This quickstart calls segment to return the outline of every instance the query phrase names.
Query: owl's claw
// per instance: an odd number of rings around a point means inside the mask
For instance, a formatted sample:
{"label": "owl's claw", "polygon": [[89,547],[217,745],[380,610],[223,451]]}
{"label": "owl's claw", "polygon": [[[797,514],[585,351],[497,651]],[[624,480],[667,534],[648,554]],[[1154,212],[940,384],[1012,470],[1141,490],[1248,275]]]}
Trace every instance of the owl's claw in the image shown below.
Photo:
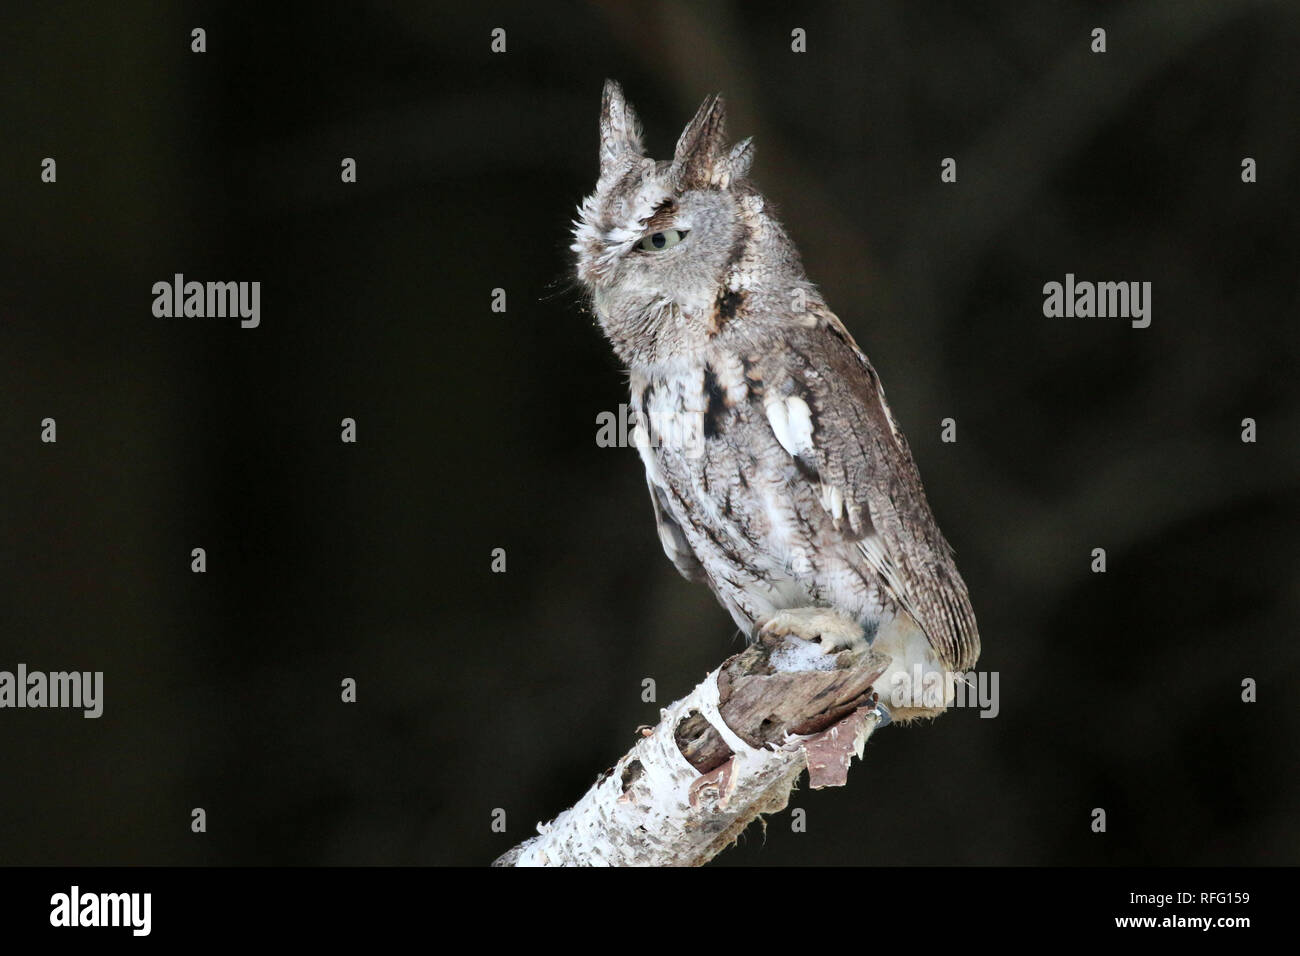
{"label": "owl's claw", "polygon": [[877,699],[873,709],[880,714],[880,719],[876,729],[884,728],[893,722],[893,717],[886,705]]}
{"label": "owl's claw", "polygon": [[856,621],[833,609],[822,607],[800,607],[777,611],[759,630],[759,636],[793,636],[818,645],[824,654],[834,654],[844,650],[864,646],[867,642],[864,630]]}

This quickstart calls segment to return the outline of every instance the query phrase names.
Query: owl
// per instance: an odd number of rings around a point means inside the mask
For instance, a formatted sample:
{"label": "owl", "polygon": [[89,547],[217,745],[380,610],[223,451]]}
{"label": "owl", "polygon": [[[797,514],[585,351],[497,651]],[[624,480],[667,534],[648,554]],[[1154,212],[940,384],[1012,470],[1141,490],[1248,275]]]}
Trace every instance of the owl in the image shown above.
{"label": "owl", "polygon": [[814,643],[827,655],[868,642],[892,661],[875,688],[899,721],[935,715],[953,702],[955,681],[974,666],[981,648],[968,592],[927,503],[916,466],[872,364],[804,273],[797,250],[748,174],[755,154],[751,139],[727,143],[723,99],[708,97],[680,136],[670,162],[646,157],[640,124],[617,83],[606,81],[600,119],[599,173],[595,191],[581,203],[573,231],[576,272],[601,328],[629,374],[633,441],[643,462],[662,549],[685,578],[706,583],[748,638],[774,633]]}

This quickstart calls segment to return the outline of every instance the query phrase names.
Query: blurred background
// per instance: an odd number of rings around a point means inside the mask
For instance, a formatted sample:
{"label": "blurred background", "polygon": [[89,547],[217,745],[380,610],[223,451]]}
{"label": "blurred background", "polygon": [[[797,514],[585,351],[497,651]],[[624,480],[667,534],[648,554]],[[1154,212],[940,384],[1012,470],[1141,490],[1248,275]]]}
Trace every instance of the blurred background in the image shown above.
{"label": "blurred background", "polygon": [[[985,646],[980,668],[1000,673],[1000,716],[954,711],[932,725],[880,732],[842,790],[794,793],[809,829],[792,834],[788,811],[751,830],[716,864],[1259,864],[1300,862],[1297,745],[1298,612],[1297,265],[1300,261],[1300,6],[1279,2],[870,3],[809,6],[664,1],[655,3],[53,4],[10,10],[0,43],[0,196],[0,669],[103,670],[106,708],[98,721],[67,711],[0,710],[0,864],[486,864],[571,803],[634,742],[634,732],[741,645],[707,589],[684,582],[661,553],[636,452],[596,447],[596,417],[626,401],[623,375],[570,280],[569,221],[594,182],[601,81],[617,77],[644,120],[650,154],[663,158],[705,94],[726,94],[733,137],[756,137],[755,182],[778,207],[813,279],[876,364],[972,594]],[[1153,283],[1153,324],[1139,331],[1121,319],[1044,319],[1041,287],[1066,276]],[[193,279],[261,281],[261,327],[242,331],[236,319],[154,318],[152,284],[180,272]],[[939,183],[942,158],[958,159],[958,184]],[[341,418],[357,419],[358,443],[339,442]],[[1089,573],[1092,548],[1107,549],[1108,573]],[[208,833],[190,833],[191,808],[207,810]],[[57,419],[58,444],[39,442],[44,417]],[[358,681],[358,703],[340,703],[342,678]],[[1106,28],[1108,53],[1090,53],[1092,28]],[[340,183],[342,157],[356,158],[358,182]],[[45,156],[57,159],[57,185],[39,182]],[[1259,703],[1240,702],[1245,677],[1259,681]],[[1108,833],[1090,832],[1094,807],[1108,810]],[[190,572],[193,547],[207,549],[207,573]],[[190,52],[192,28],[207,30],[207,53]],[[1257,160],[1258,183],[1241,182],[1242,158]],[[1239,440],[1244,417],[1258,422],[1257,444]],[[957,420],[957,443],[939,441],[944,417]],[[643,679],[656,680],[659,704],[641,702]],[[506,549],[507,573],[491,573],[492,549]],[[792,29],[806,30],[807,53],[791,53]],[[507,53],[490,52],[495,27],[506,29]],[[493,809],[506,810],[508,832],[491,832]]]}

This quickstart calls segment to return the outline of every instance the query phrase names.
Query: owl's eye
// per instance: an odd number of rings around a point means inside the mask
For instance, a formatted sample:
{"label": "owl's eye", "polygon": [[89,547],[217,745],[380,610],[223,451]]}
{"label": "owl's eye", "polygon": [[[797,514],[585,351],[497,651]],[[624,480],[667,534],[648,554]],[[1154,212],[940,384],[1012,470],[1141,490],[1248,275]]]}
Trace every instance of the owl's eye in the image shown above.
{"label": "owl's eye", "polygon": [[638,248],[644,251],[655,252],[669,248],[681,242],[687,235],[688,231],[669,229],[660,232],[656,232],[646,236],[638,243]]}

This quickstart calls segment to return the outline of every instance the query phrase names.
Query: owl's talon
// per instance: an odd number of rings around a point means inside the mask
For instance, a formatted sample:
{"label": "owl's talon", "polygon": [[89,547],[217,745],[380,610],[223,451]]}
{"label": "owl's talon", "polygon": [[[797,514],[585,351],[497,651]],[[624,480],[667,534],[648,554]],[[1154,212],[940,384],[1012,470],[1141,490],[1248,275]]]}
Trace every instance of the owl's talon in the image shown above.
{"label": "owl's talon", "polygon": [[881,715],[876,729],[880,729],[890,725],[894,719],[890,711],[885,704],[881,702],[877,698],[873,709]]}
{"label": "owl's talon", "polygon": [[866,642],[864,630],[856,621],[833,609],[821,607],[802,607],[777,611],[759,630],[759,636],[792,636],[818,645],[824,654],[834,654],[844,650],[863,646]]}

